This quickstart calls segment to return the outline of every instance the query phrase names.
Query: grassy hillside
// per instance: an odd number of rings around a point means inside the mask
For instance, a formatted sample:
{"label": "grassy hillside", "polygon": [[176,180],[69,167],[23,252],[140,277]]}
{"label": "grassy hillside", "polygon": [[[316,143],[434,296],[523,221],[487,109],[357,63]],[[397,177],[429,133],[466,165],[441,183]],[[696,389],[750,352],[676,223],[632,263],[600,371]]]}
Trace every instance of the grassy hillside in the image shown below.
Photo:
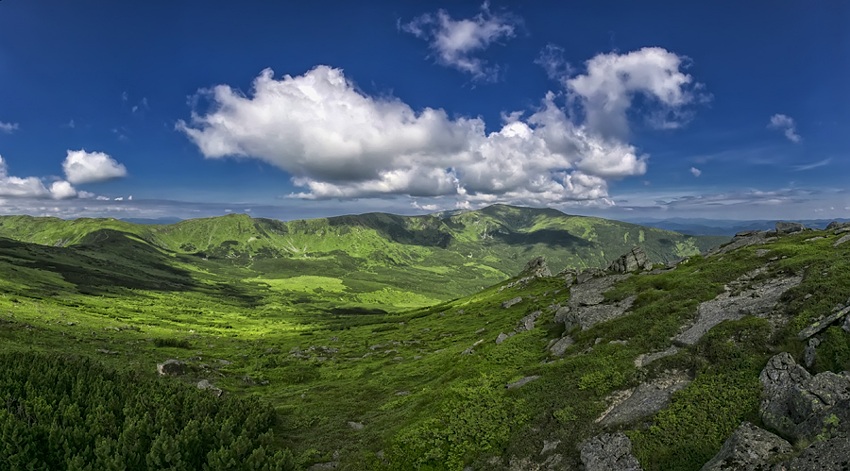
{"label": "grassy hillside", "polygon": [[168,225],[139,225],[113,219],[88,219],[66,220],[20,216],[0,217],[0,236],[22,242],[81,250],[85,253],[123,251],[126,244],[130,253],[151,253],[178,266],[193,265],[193,269],[256,282],[298,298],[304,294],[358,307],[391,306],[396,309],[428,305],[470,294],[516,274],[527,260],[538,255],[546,256],[555,272],[565,267],[603,267],[636,244],[642,245],[653,261],[664,262],[695,254],[727,239],[690,236],[603,219],[565,215],[559,211],[495,205],[478,211],[408,217],[378,213],[286,222],[236,215],[184,221]]}
{"label": "grassy hillside", "polygon": [[[200,241],[191,221],[142,233],[136,229],[95,229],[68,247],[51,247],[7,240],[0,244],[0,352],[63,353],[92,359],[108,368],[136,373],[139,381],[154,381],[156,364],[172,357],[186,362],[187,372],[174,381],[191,386],[204,379],[235,397],[259,397],[273,405],[279,416],[269,448],[292,450],[294,467],[332,461],[341,469],[507,469],[512,461],[533,464],[549,457],[539,452],[545,443],[555,443],[566,468],[577,466],[576,444],[604,429],[595,420],[609,405],[611,394],[676,370],[694,380],[663,410],[647,419],[618,426],[632,438],[636,455],[646,469],[698,469],[742,420],[758,421],[759,372],[772,352],[787,350],[799,355],[803,348],[795,333],[845,300],[850,280],[850,243],[834,248],[836,234],[808,232],[710,257],[694,256],[674,270],[632,276],[615,284],[604,296],[609,303],[636,296],[628,315],[571,333],[574,343],[562,358],[552,358],[545,347],[564,333],[564,324],[554,322],[555,307],[568,303],[570,291],[561,277],[541,278],[506,288],[506,281],[469,296],[419,309],[401,311],[377,297],[358,311],[345,296],[382,291],[352,292],[347,277],[331,284],[328,272],[301,272],[281,279],[253,267],[258,263],[275,263],[256,255],[246,264],[169,249],[174,244]],[[429,223],[451,235],[445,250],[482,240],[514,248],[507,240],[524,231],[532,237],[567,232],[592,244],[611,236],[602,221],[496,207],[447,217],[404,218],[405,226],[386,224],[393,217],[373,214],[362,218],[279,223],[233,217],[196,221],[259,233],[258,224],[270,240],[326,244],[314,231],[373,234],[394,226],[394,233],[360,238],[395,249],[440,247]],[[728,284],[759,267],[758,280],[798,273],[804,281],[784,295],[781,328],[753,316],[719,324],[697,343],[643,368],[634,364],[639,355],[668,349],[674,336],[695,317],[698,304],[720,295]],[[819,348],[815,370],[850,370],[850,335],[834,327]],[[515,331],[523,316],[540,311],[535,327],[496,344],[499,333]],[[522,387],[507,389],[506,384],[531,375],[539,377]],[[311,249],[301,253],[324,254],[338,264],[338,254]],[[236,233],[209,234],[207,240],[227,240]],[[422,281],[405,288],[415,294]],[[523,298],[505,309],[504,302]]]}

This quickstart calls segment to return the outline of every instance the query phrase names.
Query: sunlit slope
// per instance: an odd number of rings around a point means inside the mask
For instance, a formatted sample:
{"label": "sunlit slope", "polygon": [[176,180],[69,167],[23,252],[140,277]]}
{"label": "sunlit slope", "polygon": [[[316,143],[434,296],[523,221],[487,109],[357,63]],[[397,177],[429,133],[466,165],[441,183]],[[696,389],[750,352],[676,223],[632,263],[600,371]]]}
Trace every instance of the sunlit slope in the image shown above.
{"label": "sunlit slope", "polygon": [[0,217],[0,237],[51,246],[91,245],[109,241],[105,229],[118,231],[169,254],[191,256],[209,269],[230,271],[234,275],[293,292],[335,291],[343,294],[347,301],[369,304],[398,304],[405,300],[408,306],[423,305],[468,294],[515,275],[530,257],[544,255],[555,272],[566,267],[603,267],[635,245],[641,245],[654,262],[665,262],[697,253],[725,239],[696,237],[604,219],[567,215],[559,211],[496,205],[476,211],[415,216],[401,216],[377,213],[285,222],[239,215],[187,220],[171,225],[138,225],[112,219],[67,220],[21,216]]}

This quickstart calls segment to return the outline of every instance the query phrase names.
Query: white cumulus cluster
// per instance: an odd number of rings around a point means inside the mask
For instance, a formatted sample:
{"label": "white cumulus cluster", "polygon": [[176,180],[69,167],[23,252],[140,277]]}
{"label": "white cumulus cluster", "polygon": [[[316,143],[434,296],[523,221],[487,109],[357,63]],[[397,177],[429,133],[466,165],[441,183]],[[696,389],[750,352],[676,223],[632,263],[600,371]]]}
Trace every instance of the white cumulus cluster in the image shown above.
{"label": "white cumulus cluster", "polygon": [[66,158],[62,165],[67,179],[55,179],[51,184],[46,184],[42,178],[32,176],[28,177],[20,177],[9,175],[7,165],[4,159],[0,155],[0,197],[41,198],[50,198],[60,200],[74,198],[93,198],[95,194],[85,191],[79,191],[72,185],[103,181],[126,176],[126,168],[114,160],[107,154],[100,152],[94,152],[90,153],[83,150],[76,151],[68,150]]}
{"label": "white cumulus cluster", "polygon": [[[207,113],[192,112],[191,119],[176,124],[207,158],[243,157],[261,159],[291,174],[293,184],[305,190],[290,196],[310,199],[408,195],[414,197],[454,197],[459,206],[496,202],[539,204],[587,201],[608,205],[608,181],[646,173],[648,157],[628,143],[627,113],[635,96],[642,95],[658,105],[667,120],[694,99],[691,77],[680,70],[682,58],[661,48],[647,48],[625,54],[602,54],[586,62],[586,74],[563,78],[564,92],[546,94],[537,110],[526,117],[520,112],[506,113],[499,129],[489,132],[481,118],[451,117],[442,109],[428,108],[416,111],[399,99],[370,96],[358,90],[340,69],[320,65],[299,76],[286,75],[277,80],[268,68],[254,80],[252,92],[247,96],[225,84],[201,92],[213,105]],[[577,111],[557,105],[565,94]]]}

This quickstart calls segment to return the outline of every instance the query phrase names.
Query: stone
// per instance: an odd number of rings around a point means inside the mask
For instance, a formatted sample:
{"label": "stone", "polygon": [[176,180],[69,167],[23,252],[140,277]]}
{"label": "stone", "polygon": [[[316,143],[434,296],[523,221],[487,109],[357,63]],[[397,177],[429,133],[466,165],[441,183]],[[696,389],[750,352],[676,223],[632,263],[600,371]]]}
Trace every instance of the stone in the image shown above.
{"label": "stone", "polygon": [[581,461],[586,471],[638,471],[643,470],[632,452],[632,445],[630,439],[622,432],[615,433],[604,433],[591,438],[581,444],[579,449]]}
{"label": "stone", "polygon": [[774,468],[775,471],[809,471],[844,470],[850,469],[850,433],[844,433],[833,437],[820,441],[814,443],[806,448],[796,457]]}
{"label": "stone", "polygon": [[747,471],[768,470],[771,463],[776,461],[777,456],[793,452],[793,446],[785,440],[774,434],[755,426],[748,422],[743,422],[725,442],[719,452],[707,463],[702,467],[700,471]]}
{"label": "stone", "polygon": [[508,383],[506,386],[507,389],[515,389],[521,387],[530,382],[538,379],[541,377],[538,375],[531,375],[533,376],[528,376],[521,378],[521,379],[511,383]]}
{"label": "stone", "polygon": [[[706,333],[713,327],[726,320],[738,320],[748,315],[760,317],[767,317],[771,315],[780,298],[787,290],[800,284],[802,280],[802,276],[794,276],[783,278],[774,278],[749,286],[751,279],[761,273],[761,269],[744,275],[727,287],[727,291],[718,295],[715,299],[701,303],[698,308],[695,323],[672,339],[675,343],[681,346],[693,346]],[[739,289],[740,293],[732,294]]]}
{"label": "stone", "polygon": [[820,345],[820,340],[816,338],[810,338],[804,351],[804,364],[806,368],[811,368],[814,364],[816,357],[816,348]]}
{"label": "stone", "polygon": [[833,247],[837,247],[845,243],[850,240],[850,234],[846,234],[837,240],[833,245]]}
{"label": "stone", "polygon": [[558,311],[562,316],[566,331],[570,331],[578,325],[583,331],[596,324],[620,317],[626,313],[636,298],[632,296],[615,303],[605,303],[604,293],[617,283],[632,275],[618,274],[593,278],[583,283],[575,285],[570,289],[570,298],[566,307]]}
{"label": "stone", "polygon": [[817,334],[826,329],[831,325],[850,313],[850,305],[842,309],[827,316],[823,319],[815,322],[798,333],[798,340],[805,340]]}
{"label": "stone", "polygon": [[537,310],[523,317],[520,321],[519,325],[515,329],[516,333],[533,330],[535,326],[535,322],[543,312]]}
{"label": "stone", "polygon": [[591,279],[599,277],[605,274],[603,270],[593,267],[589,267],[591,268],[586,268],[576,275],[576,283],[581,284],[591,280]]}
{"label": "stone", "polygon": [[521,273],[521,275],[525,276],[538,277],[547,277],[552,276],[551,272],[547,265],[545,258],[541,256],[538,256],[528,262]]}
{"label": "stone", "polygon": [[804,225],[796,222],[778,221],[775,225],[775,230],[777,234],[791,234],[801,232],[806,229]]}
{"label": "stone", "polygon": [[543,447],[540,453],[542,455],[556,450],[558,445],[561,443],[561,440],[543,440]]}
{"label": "stone", "polygon": [[759,376],[763,389],[763,398],[759,410],[763,423],[785,438],[794,441],[802,439],[811,440],[820,434],[831,419],[832,415],[846,416],[847,420],[841,422],[850,422],[850,383],[849,376],[826,372],[813,376],[801,366],[796,363],[789,353],[783,352],[772,357]]}
{"label": "stone", "polygon": [[637,368],[641,368],[648,365],[653,362],[665,357],[674,355],[679,352],[679,347],[672,346],[667,349],[663,351],[646,354],[641,354],[635,359],[634,363]]}
{"label": "stone", "polygon": [[496,344],[500,344],[502,343],[510,337],[509,335],[504,333],[500,333],[497,337],[495,341]]}
{"label": "stone", "polygon": [[164,362],[157,364],[157,371],[159,375],[164,376],[179,376],[185,374],[186,370],[186,364],[179,360],[173,359],[169,359]]}
{"label": "stone", "polygon": [[836,230],[844,228],[850,228],[850,222],[846,222],[832,221],[826,226],[825,230],[829,231],[832,230]]}
{"label": "stone", "polygon": [[523,298],[521,297],[516,297],[509,300],[502,302],[501,306],[506,309],[511,307],[521,302],[522,302]]}
{"label": "stone", "polygon": [[553,343],[549,348],[550,354],[556,357],[562,357],[570,346],[574,344],[574,340],[569,336],[564,336],[566,337],[562,337]]}
{"label": "stone", "polygon": [[649,270],[652,268],[652,264],[643,249],[639,247],[634,247],[627,253],[614,260],[608,268],[608,270],[618,273],[631,273],[645,270]]}
{"label": "stone", "polygon": [[360,422],[352,421],[348,421],[347,423],[350,428],[358,431],[364,429],[364,424]]}
{"label": "stone", "polygon": [[738,233],[737,233],[731,242],[722,245],[709,251],[708,255],[713,255],[724,254],[740,248],[755,245],[761,245],[766,243],[771,239],[765,231],[743,231]]}
{"label": "stone", "polygon": [[214,394],[217,398],[223,395],[223,390],[211,384],[209,380],[203,379],[196,384],[197,388],[203,390],[207,390]]}
{"label": "stone", "polygon": [[672,394],[686,387],[692,381],[686,375],[676,372],[672,372],[648,382],[641,384],[635,388],[614,393],[609,399],[612,403],[595,421],[604,426],[616,426],[634,422],[639,419],[653,415],[669,404]]}
{"label": "stone", "polygon": [[845,319],[844,324],[843,322],[842,328],[845,332],[850,333],[850,315],[848,315]]}

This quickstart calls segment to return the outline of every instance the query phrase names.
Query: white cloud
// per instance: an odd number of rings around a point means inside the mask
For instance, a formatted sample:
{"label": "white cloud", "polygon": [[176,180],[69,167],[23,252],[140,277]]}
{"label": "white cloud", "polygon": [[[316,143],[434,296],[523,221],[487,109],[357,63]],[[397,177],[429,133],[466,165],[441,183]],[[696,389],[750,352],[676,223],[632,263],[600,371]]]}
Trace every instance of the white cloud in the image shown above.
{"label": "white cloud", "polygon": [[683,116],[682,107],[695,101],[696,97],[693,91],[696,87],[691,76],[681,71],[684,58],[659,47],[649,47],[624,54],[610,53],[597,55],[586,62],[587,73],[565,80],[569,93],[581,103],[589,130],[607,137],[626,138],[629,130],[627,112],[635,95],[641,94],[659,104],[661,108],[650,115],[650,120],[656,127],[668,129],[680,126]]}
{"label": "white cloud", "polygon": [[75,151],[67,150],[67,156],[62,165],[68,181],[74,184],[81,184],[99,182],[123,177],[127,175],[127,171],[124,165],[119,163],[107,154],[102,152],[87,152],[83,149]]}
{"label": "white cloud", "polygon": [[76,196],[76,192],[73,188],[70,183],[61,180],[53,183],[49,188],[45,186],[41,179],[34,177],[18,177],[9,175],[7,165],[4,159],[0,155],[0,196],[23,198],[45,198],[64,199]]}
{"label": "white cloud", "polygon": [[56,199],[65,199],[72,198],[77,196],[77,192],[69,182],[62,180],[51,183],[50,190],[51,196]]}
{"label": "white cloud", "polygon": [[802,140],[801,136],[797,133],[795,121],[789,116],[782,114],[775,114],[770,119],[770,121],[767,127],[770,129],[782,130],[786,138],[794,143],[798,143]]}
{"label": "white cloud", "polygon": [[481,12],[472,18],[455,20],[444,10],[438,10],[436,14],[424,14],[405,24],[400,24],[400,29],[422,39],[429,41],[430,47],[435,53],[440,64],[452,67],[469,74],[478,80],[496,80],[498,73],[498,67],[490,65],[482,59],[474,56],[475,53],[485,50],[492,44],[504,39],[515,37],[518,19],[508,14],[493,14],[490,10],[486,1],[481,7]]}
{"label": "white cloud", "polygon": [[572,68],[564,57],[565,49],[554,44],[547,44],[540,52],[534,63],[542,67],[545,71],[548,77],[553,80],[562,81],[572,74]]}
{"label": "white cloud", "polygon": [[[293,183],[305,191],[290,196],[307,199],[350,198],[390,195],[421,197],[448,196],[459,202],[506,202],[536,204],[554,204],[571,201],[594,201],[608,206],[608,181],[646,173],[648,157],[619,136],[609,136],[595,129],[596,121],[579,122],[557,104],[558,95],[549,92],[538,109],[524,120],[521,112],[503,113],[504,125],[488,134],[481,118],[450,118],[444,110],[429,108],[417,111],[398,99],[365,95],[337,69],[319,65],[303,75],[275,79],[271,70],[265,69],[254,81],[252,93],[248,96],[224,84],[202,92],[213,104],[207,115],[193,112],[190,122],[179,121],[176,127],[191,139],[206,158],[245,157],[261,159],[290,173]],[[600,84],[594,89],[609,88],[622,95],[617,97],[617,112],[625,116],[634,93],[650,93],[671,108],[688,102],[687,80],[678,80],[655,74],[662,69],[675,76],[677,69],[642,67],[640,61],[671,60],[672,53],[642,50],[641,55],[626,54],[628,66],[604,69],[616,75],[628,70],[652,69],[643,77],[606,79],[599,68],[591,68],[586,76]],[[577,89],[587,92],[588,100],[579,100],[578,106],[597,111],[596,91],[581,79]],[[616,80],[629,82],[617,89]],[[673,90],[678,82],[683,89]]]}
{"label": "white cloud", "polygon": [[18,123],[14,123],[4,122],[0,121],[0,132],[10,134],[19,129],[19,125]]}
{"label": "white cloud", "polygon": [[698,177],[701,175],[702,171],[699,169],[695,167],[691,167],[690,170],[690,171],[694,177]]}

